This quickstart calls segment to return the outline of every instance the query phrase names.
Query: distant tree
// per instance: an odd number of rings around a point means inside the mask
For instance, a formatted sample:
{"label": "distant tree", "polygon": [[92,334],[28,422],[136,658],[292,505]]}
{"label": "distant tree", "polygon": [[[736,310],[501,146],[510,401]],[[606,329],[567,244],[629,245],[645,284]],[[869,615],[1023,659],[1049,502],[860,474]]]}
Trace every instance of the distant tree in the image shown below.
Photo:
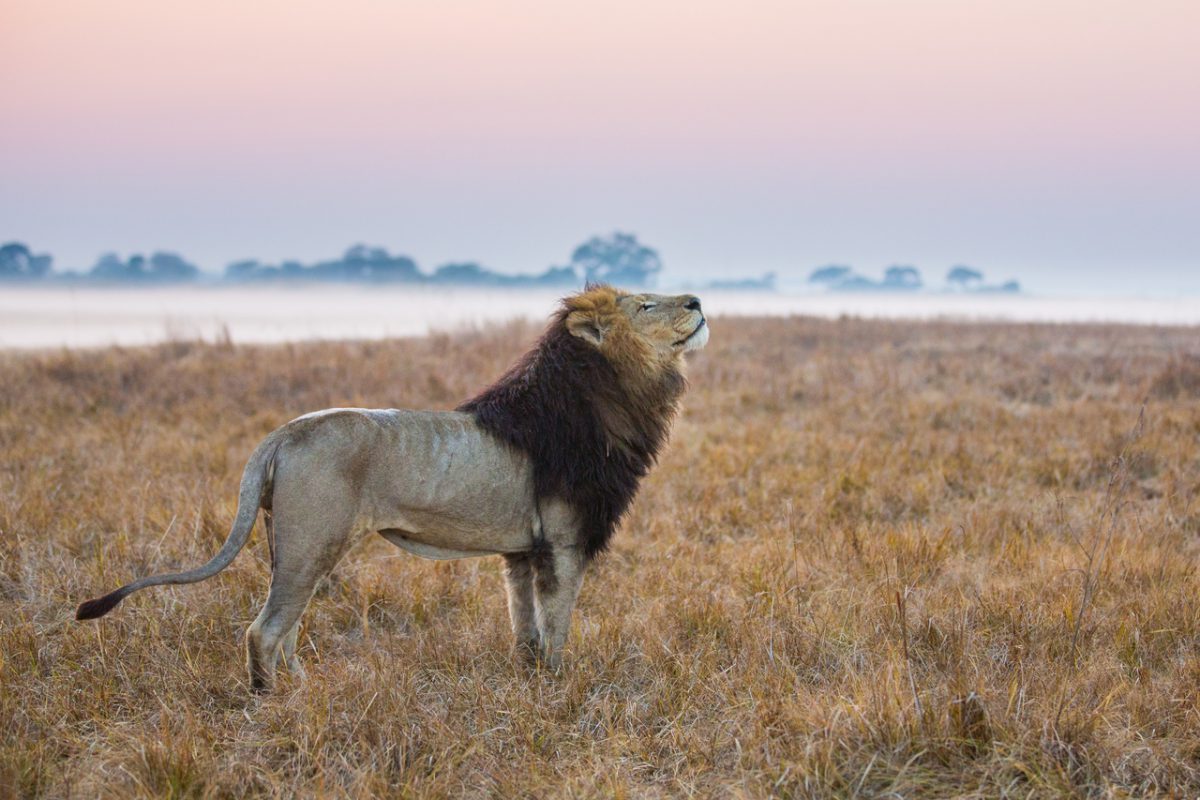
{"label": "distant tree", "polygon": [[641,244],[633,234],[617,232],[607,237],[594,237],[575,249],[571,259],[571,266],[589,282],[599,282],[627,286],[650,286],[662,268],[660,256],[654,249]]}
{"label": "distant tree", "polygon": [[963,289],[973,288],[983,282],[983,276],[982,272],[967,266],[959,265],[951,268],[947,274],[946,279],[947,284]]}
{"label": "distant tree", "polygon": [[871,279],[855,274],[850,274],[841,281],[832,287],[838,291],[861,292],[878,291],[883,285]]}
{"label": "distant tree", "polygon": [[884,288],[891,289],[912,290],[919,289],[923,284],[919,271],[915,267],[896,265],[886,269],[882,285]]}
{"label": "distant tree", "polygon": [[706,288],[722,290],[744,290],[775,291],[777,278],[776,272],[767,272],[759,277],[751,277],[736,279],[720,279],[711,281]]}
{"label": "distant tree", "polygon": [[531,283],[541,286],[559,287],[579,286],[579,275],[572,267],[550,267],[545,272],[530,279]]}
{"label": "distant tree", "polygon": [[14,277],[24,277],[28,272],[28,264],[32,255],[30,249],[22,243],[12,242],[0,247],[0,276],[7,278]]}
{"label": "distant tree", "polygon": [[370,264],[383,262],[389,260],[389,254],[386,248],[370,246],[362,244],[357,244],[347,249],[343,256],[343,261],[347,263],[355,263]]}
{"label": "distant tree", "polygon": [[48,255],[36,255],[25,245],[16,241],[0,246],[0,279],[39,279],[49,274],[52,264],[52,257]]}
{"label": "distant tree", "polygon": [[47,276],[51,272],[53,259],[49,254],[39,254],[31,256],[30,261],[30,272],[32,276],[38,278]]}
{"label": "distant tree", "polygon": [[328,262],[316,265],[315,270],[324,277],[393,281],[404,280],[418,280],[422,277],[415,262],[406,256],[391,256],[385,248],[359,244],[351,247],[345,252],[340,262]]}
{"label": "distant tree", "polygon": [[371,262],[364,277],[374,280],[399,281],[414,281],[423,279],[419,269],[413,259],[403,256],[394,256],[383,260]]}
{"label": "distant tree", "polygon": [[93,279],[109,281],[124,281],[141,279],[142,275],[139,271],[135,270],[134,261],[138,258],[137,265],[139,269],[144,259],[137,255],[127,263],[116,254],[109,252],[101,255],[88,274]]}
{"label": "distant tree", "polygon": [[238,281],[250,280],[260,277],[263,269],[264,265],[256,260],[250,259],[246,259],[231,263],[226,267],[224,275],[227,280]]}
{"label": "distant tree", "polygon": [[500,273],[490,270],[474,262],[447,263],[437,268],[430,280],[436,283],[448,284],[484,286],[549,286],[558,287],[578,285],[579,278],[576,272],[569,267],[551,268],[539,275],[520,274],[516,275]]}
{"label": "distant tree", "polygon": [[149,277],[155,280],[167,282],[189,281],[195,279],[199,274],[199,269],[195,266],[176,254],[167,252],[156,252],[149,258]]}
{"label": "distant tree", "polygon": [[479,284],[494,283],[499,276],[486,270],[477,263],[471,262],[444,264],[436,269],[432,278],[435,282],[461,284]]}
{"label": "distant tree", "polygon": [[829,285],[835,285],[840,283],[852,275],[852,270],[849,266],[839,265],[829,265],[817,269],[812,272],[808,279],[809,283]]}
{"label": "distant tree", "polygon": [[177,282],[193,280],[199,275],[199,269],[176,254],[165,252],[154,252],[149,259],[137,253],[124,262],[116,253],[106,253],[99,258],[88,274],[93,279],[116,282]]}

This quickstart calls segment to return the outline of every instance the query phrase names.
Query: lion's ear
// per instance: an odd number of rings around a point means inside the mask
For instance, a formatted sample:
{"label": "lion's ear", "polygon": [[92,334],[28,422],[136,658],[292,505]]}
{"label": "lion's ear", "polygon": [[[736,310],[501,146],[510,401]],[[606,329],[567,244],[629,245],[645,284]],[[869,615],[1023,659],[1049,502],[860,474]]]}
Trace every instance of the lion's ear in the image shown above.
{"label": "lion's ear", "polygon": [[585,340],[598,347],[601,345],[607,332],[607,327],[601,324],[599,320],[592,314],[582,311],[574,311],[567,316],[566,323],[567,330],[573,335]]}

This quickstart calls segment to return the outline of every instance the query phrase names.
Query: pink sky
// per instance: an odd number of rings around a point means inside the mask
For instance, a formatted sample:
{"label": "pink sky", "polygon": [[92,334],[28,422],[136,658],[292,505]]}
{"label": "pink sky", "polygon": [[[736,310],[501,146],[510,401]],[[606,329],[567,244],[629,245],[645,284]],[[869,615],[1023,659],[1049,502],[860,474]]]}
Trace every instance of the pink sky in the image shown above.
{"label": "pink sky", "polygon": [[957,261],[1054,289],[1088,274],[1115,279],[1129,269],[1200,290],[1200,3],[857,0],[833,2],[477,2],[473,0],[387,0],[208,2],[149,0],[0,0],[0,175],[0,239],[19,239],[56,255],[59,267],[86,267],[104,250],[174,249],[212,270],[242,256],[317,258],[361,240],[409,253],[427,268],[449,259],[478,259],[500,269],[533,271],[564,260],[573,244],[593,233],[629,228],[659,248],[676,279],[768,270],[798,275],[825,261],[849,262],[869,273],[893,262],[914,263],[937,275]]}

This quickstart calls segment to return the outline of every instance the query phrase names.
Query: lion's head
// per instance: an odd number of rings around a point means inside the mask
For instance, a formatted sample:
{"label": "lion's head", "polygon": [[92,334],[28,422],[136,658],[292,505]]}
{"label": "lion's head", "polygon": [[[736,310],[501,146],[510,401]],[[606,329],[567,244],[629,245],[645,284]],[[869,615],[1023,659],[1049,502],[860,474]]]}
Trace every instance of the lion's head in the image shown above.
{"label": "lion's head", "polygon": [[667,365],[674,366],[685,352],[701,348],[707,343],[709,331],[699,298],[690,294],[672,296],[642,293],[632,294],[606,286],[598,286],[564,299],[566,329],[573,335],[595,346],[614,366],[623,371],[637,367],[655,372]]}
{"label": "lion's head", "polygon": [[534,467],[535,497],[565,499],[579,514],[588,558],[602,551],[666,440],[686,383],[682,370],[684,353],[705,346],[709,330],[698,299],[692,295],[669,296],[631,293],[600,285],[566,298],[538,343],[498,381],[459,409],[473,414],[481,427],[530,456]]}

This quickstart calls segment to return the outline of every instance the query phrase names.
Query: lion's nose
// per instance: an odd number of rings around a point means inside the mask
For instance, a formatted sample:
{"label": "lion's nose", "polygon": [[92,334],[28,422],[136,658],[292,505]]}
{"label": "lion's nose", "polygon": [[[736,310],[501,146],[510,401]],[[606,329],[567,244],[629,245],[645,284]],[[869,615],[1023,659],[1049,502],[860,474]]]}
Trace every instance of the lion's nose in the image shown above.
{"label": "lion's nose", "polygon": [[689,310],[700,311],[701,309],[701,303],[698,297],[692,296],[685,305],[685,308]]}

